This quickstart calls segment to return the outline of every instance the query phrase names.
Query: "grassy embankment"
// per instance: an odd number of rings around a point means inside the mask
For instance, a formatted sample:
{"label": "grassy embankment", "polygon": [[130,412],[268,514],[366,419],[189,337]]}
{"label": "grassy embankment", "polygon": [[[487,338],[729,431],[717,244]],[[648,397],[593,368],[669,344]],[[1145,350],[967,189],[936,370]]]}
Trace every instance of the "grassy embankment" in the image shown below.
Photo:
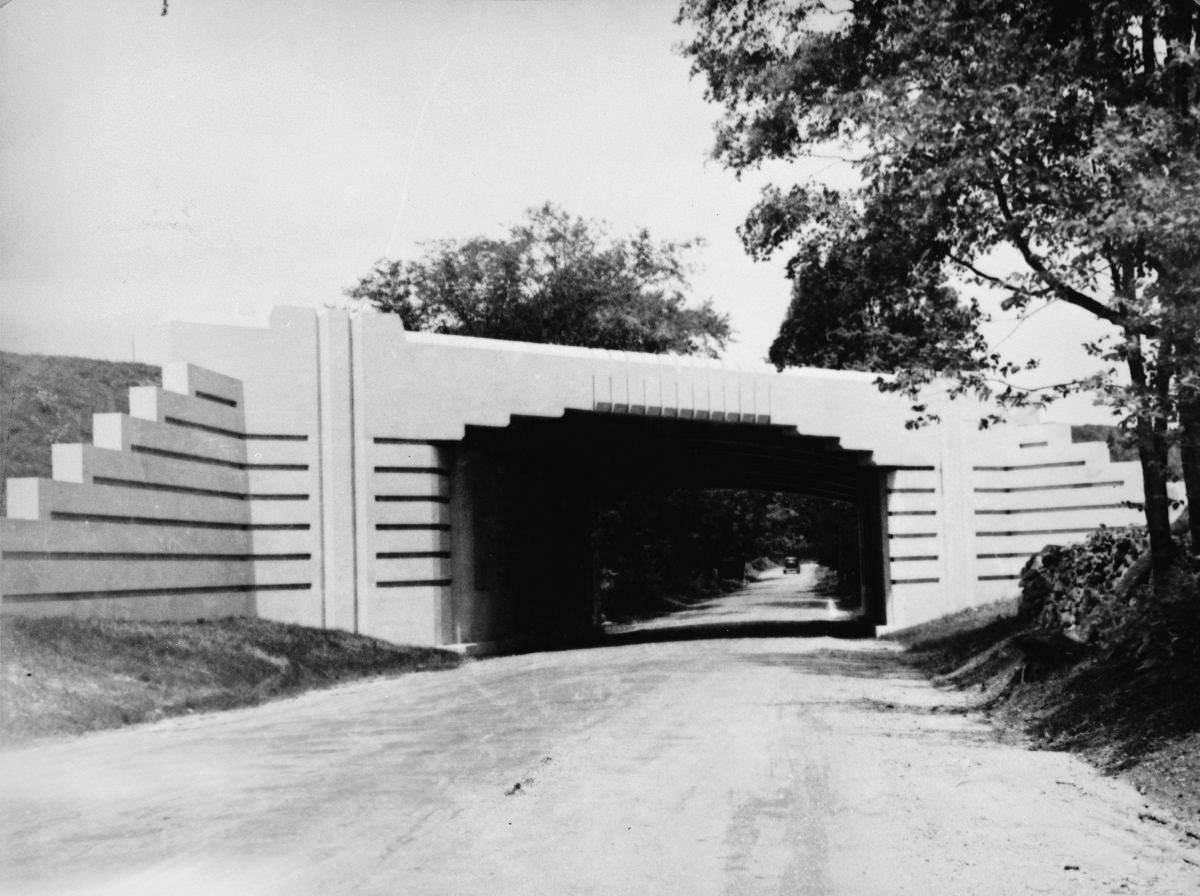
{"label": "grassy embankment", "polygon": [[[1177,563],[1164,585],[1156,590],[1150,583],[1144,529],[1103,529],[1077,545],[1042,550],[1021,576],[1022,598],[958,614],[893,635],[908,647],[908,656],[938,684],[975,691],[978,704],[1002,730],[1022,736],[1035,748],[1076,752],[1107,772],[1128,778],[1145,795],[1174,809],[1194,836],[1200,837],[1200,587],[1185,534],[1176,536]],[[1107,441],[1115,461],[1132,459],[1131,451],[1111,426],[1073,427],[1075,441]],[[1172,469],[1179,470],[1178,451],[1172,451]]]}
{"label": "grassy embankment", "polygon": [[[43,736],[75,734],[192,712],[244,706],[352,679],[456,666],[460,657],[447,651],[399,646],[338,631],[324,631],[257,620],[230,619],[204,623],[161,623],[60,618],[36,619],[0,615],[0,742],[11,744]],[[160,383],[160,369],[140,364],[0,353],[0,509],[4,477],[50,476],[51,443],[90,441],[93,412],[128,411],[128,387]]]}
{"label": "grassy embankment", "polygon": [[[1172,808],[1191,836],[1200,838],[1200,688],[1200,658],[1176,658],[1172,664],[1159,664],[1118,651],[1073,644],[1030,628],[1018,615],[1016,599],[947,617],[891,635],[906,646],[910,660],[940,685],[968,690],[979,695],[975,704],[1001,730],[1021,738],[1035,749],[1062,750],[1077,753],[1107,773],[1123,776],[1154,802]],[[1157,818],[1148,806],[1147,817]]]}
{"label": "grassy embankment", "polygon": [[11,744],[39,737],[75,734],[185,714],[246,706],[360,678],[455,667],[461,658],[450,651],[397,645],[340,631],[314,629],[259,620],[237,619],[181,623],[86,619],[4,617],[0,629],[0,742]]}

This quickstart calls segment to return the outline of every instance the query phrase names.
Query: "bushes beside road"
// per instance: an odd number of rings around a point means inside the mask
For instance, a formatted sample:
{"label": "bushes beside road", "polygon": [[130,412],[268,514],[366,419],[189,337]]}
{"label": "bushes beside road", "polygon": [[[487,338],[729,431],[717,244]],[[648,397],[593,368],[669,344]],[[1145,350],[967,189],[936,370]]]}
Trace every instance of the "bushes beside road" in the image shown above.
{"label": "bushes beside road", "polygon": [[1034,627],[1070,632],[1080,641],[1091,641],[1109,632],[1119,621],[1129,600],[1128,588],[1121,588],[1122,579],[1135,565],[1149,545],[1143,529],[1133,527],[1115,529],[1103,528],[1093,533],[1083,542],[1067,546],[1049,545],[1031,558],[1022,570],[1020,611],[1023,619]]}
{"label": "bushes beside road", "polygon": [[1137,663],[1140,674],[1156,671],[1169,675],[1173,682],[1200,684],[1200,601],[1186,533],[1175,537],[1176,563],[1164,588],[1154,591],[1149,580],[1148,544],[1144,531],[1138,528],[1111,529],[1100,528],[1081,543],[1065,547],[1049,546],[1030,559],[1021,575],[1020,617],[1026,625],[1038,631],[1066,636],[1112,659],[1124,658]]}

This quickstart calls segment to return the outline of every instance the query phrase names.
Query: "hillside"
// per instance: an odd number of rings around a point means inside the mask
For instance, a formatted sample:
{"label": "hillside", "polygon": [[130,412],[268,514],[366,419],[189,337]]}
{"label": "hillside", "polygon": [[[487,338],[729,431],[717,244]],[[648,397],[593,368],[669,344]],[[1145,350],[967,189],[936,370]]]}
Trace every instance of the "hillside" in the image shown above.
{"label": "hillside", "polygon": [[5,479],[11,477],[49,477],[51,470],[50,445],[56,442],[90,442],[92,433],[92,414],[100,412],[128,412],[128,387],[160,384],[161,373],[158,367],[138,363],[105,361],[62,356],[28,355],[0,352],[0,512],[5,508]]}

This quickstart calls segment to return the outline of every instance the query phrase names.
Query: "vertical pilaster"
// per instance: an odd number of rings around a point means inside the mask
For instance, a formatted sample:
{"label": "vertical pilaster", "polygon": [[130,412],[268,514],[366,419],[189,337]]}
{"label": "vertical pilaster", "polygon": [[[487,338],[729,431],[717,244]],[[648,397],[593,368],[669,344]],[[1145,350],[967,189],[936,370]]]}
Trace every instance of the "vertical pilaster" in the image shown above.
{"label": "vertical pilaster", "polygon": [[976,583],[974,547],[975,519],[973,495],[971,491],[971,461],[966,435],[966,423],[961,413],[951,410],[941,421],[940,495],[941,501],[937,521],[941,534],[944,590],[942,605],[925,618],[931,618],[968,605]]}
{"label": "vertical pilaster", "polygon": [[371,404],[372,394],[366,366],[368,357],[374,357],[367,333],[368,322],[376,320],[373,316],[358,315],[348,321],[349,364],[345,376],[349,386],[351,402],[351,420],[347,429],[353,437],[353,468],[351,472],[349,505],[355,531],[354,554],[355,558],[356,618],[358,631],[378,636],[370,620],[376,595],[374,568],[373,535],[376,519],[371,485],[373,436],[377,434],[368,419],[379,409]]}
{"label": "vertical pilaster", "polygon": [[319,413],[320,426],[322,574],[325,599],[325,627],[359,631],[356,569],[355,450],[350,323],[346,311],[327,311],[318,318]]}

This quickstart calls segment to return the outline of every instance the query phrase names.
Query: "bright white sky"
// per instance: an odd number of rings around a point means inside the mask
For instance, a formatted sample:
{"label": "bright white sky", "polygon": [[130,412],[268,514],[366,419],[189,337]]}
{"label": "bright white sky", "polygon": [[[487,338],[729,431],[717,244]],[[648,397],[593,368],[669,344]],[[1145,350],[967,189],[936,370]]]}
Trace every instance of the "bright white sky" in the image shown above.
{"label": "bright white sky", "polygon": [[[577,215],[606,220],[617,234],[644,226],[661,239],[704,238],[694,292],[730,314],[737,336],[728,360],[762,360],[788,305],[783,259],[757,264],[746,258],[735,231],[768,174],[737,178],[709,159],[715,114],[674,47],[686,34],[674,21],[675,0],[493,0],[405,3],[394,0],[171,0],[167,17],[153,0],[0,0],[0,349],[158,362],[167,359],[160,323],[180,319],[260,325],[274,304],[330,305],[381,257],[414,257],[422,240],[499,233],[527,208],[551,200]],[[1051,308],[1004,344],[1015,356],[1050,355],[1046,378],[1077,370],[1086,314]],[[811,174],[840,177],[837,166],[823,161],[767,172],[782,183]],[[1013,325],[1001,323],[993,329],[1000,339]]]}

